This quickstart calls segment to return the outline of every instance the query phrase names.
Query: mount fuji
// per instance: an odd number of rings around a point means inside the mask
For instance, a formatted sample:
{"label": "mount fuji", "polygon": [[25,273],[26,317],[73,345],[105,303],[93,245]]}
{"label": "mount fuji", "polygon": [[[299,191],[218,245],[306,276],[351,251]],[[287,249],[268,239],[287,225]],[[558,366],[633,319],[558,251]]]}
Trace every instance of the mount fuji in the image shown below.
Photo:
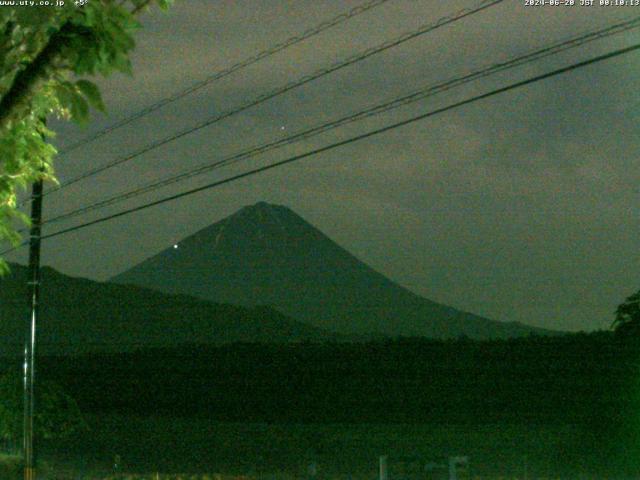
{"label": "mount fuji", "polygon": [[114,283],[135,285],[173,294],[184,294],[215,302],[249,306],[268,305],[289,316],[305,323],[342,334],[404,336],[420,336],[443,339],[464,336],[478,339],[505,338],[536,334],[543,335],[557,333],[514,322],[495,321],[441,304],[415,294],[392,281],[362,262],[287,207],[260,202],[243,208],[232,215],[199,231],[111,279]]}

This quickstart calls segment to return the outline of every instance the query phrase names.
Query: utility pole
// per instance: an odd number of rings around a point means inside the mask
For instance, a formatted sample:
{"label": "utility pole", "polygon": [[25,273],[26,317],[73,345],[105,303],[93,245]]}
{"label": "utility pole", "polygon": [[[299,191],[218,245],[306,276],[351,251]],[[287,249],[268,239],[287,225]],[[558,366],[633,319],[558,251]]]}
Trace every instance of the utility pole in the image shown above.
{"label": "utility pole", "polygon": [[34,405],[35,363],[36,329],[39,311],[40,259],[43,180],[39,179],[32,184],[30,243],[28,281],[31,308],[24,348],[24,400],[23,448],[24,462],[24,480],[36,480],[36,460],[34,452]]}

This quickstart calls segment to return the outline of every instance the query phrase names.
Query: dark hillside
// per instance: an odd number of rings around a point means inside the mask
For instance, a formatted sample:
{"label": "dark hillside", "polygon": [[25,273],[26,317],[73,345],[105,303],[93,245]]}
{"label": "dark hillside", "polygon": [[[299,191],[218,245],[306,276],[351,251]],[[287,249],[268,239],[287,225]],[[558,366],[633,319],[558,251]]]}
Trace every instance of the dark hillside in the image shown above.
{"label": "dark hillside", "polygon": [[497,322],[423,298],[398,285],[356,258],[287,207],[262,202],[240,210],[231,216],[196,233],[113,278],[113,282],[143,286],[170,293],[186,294],[213,301],[243,305],[272,305],[280,311],[303,322],[341,333],[367,335],[374,334],[416,336],[435,338],[455,338],[461,335],[479,339],[516,337],[531,334],[558,334],[518,323]]}
{"label": "dark hillside", "polygon": [[[43,353],[75,353],[95,351],[129,351],[145,347],[174,346],[186,343],[213,344],[242,341],[255,342],[280,342],[335,339],[336,335],[291,319],[269,307],[242,307],[225,304],[216,304],[183,295],[170,295],[136,286],[124,286],[70,277],[45,266],[42,281],[41,317],[38,327],[38,350]],[[26,267],[12,264],[12,274],[0,279],[0,335],[3,351],[7,354],[20,352],[28,316],[26,282]]]}

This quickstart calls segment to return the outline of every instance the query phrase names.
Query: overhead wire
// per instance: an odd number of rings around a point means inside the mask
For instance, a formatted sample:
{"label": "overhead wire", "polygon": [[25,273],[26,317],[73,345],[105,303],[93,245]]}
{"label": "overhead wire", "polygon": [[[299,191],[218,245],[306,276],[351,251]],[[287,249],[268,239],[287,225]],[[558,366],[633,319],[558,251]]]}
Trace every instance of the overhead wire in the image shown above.
{"label": "overhead wire", "polygon": [[204,191],[208,190],[245,178],[331,150],[410,124],[463,106],[559,75],[603,61],[629,53],[640,49],[639,43],[560,68],[480,94],[416,116],[382,127],[300,154],[220,180],[131,208],[42,236],[42,240],[53,238],[140,211]]}
{"label": "overhead wire", "polygon": [[256,146],[212,163],[205,163],[181,173],[150,182],[127,192],[120,193],[95,203],[66,212],[46,220],[43,224],[49,224],[58,222],[99,209],[104,208],[158,189],[238,162],[312,137],[336,128],[413,103],[476,80],[527,64],[587,43],[621,33],[640,26],[640,15],[632,19],[612,25],[608,27],[570,38],[546,47],[540,48],[502,62],[495,63],[482,69],[429,86],[332,121],[309,128],[289,136]]}
{"label": "overhead wire", "polygon": [[[355,7],[345,13],[338,15],[286,40],[241,61],[223,70],[216,72],[184,89],[174,93],[119,121],[107,127],[60,150],[58,154],[62,156],[71,152],[137,120],[144,117],[169,104],[179,100],[205,87],[234,73],[306,40],[352,18],[384,4],[390,0],[371,0],[363,4]],[[45,190],[44,195],[59,190],[61,185]],[[18,206],[24,206],[29,200],[25,199]]]}
{"label": "overhead wire", "polygon": [[479,6],[460,10],[454,14],[443,17],[435,22],[425,24],[419,28],[406,33],[360,52],[330,66],[309,74],[262,95],[240,106],[213,116],[191,127],[151,143],[144,147],[123,157],[119,158],[74,177],[44,192],[43,196],[56,192],[76,183],[132,160],[142,155],[216,123],[299,87],[354,64],[425,34],[483,11],[503,2],[505,0],[484,0]]}
{"label": "overhead wire", "polygon": [[221,70],[214,73],[184,89],[174,93],[115,123],[86,138],[80,140],[61,150],[60,155],[66,154],[98,139],[141,118],[142,118],[167,105],[183,98],[199,90],[240,70],[256,63],[319,34],[350,19],[384,4],[390,0],[370,0],[345,12],[304,31],[300,34],[291,37],[275,45]]}

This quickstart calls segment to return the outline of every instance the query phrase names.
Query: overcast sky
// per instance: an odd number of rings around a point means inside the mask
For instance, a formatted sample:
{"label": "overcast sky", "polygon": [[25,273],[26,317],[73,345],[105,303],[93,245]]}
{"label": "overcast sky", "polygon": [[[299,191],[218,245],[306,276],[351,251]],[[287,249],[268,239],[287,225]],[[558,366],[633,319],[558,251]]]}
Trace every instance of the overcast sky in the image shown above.
{"label": "overcast sky", "polygon": [[[242,207],[262,200],[288,206],[352,253],[398,283],[427,298],[494,319],[562,329],[587,330],[609,327],[616,304],[640,288],[639,184],[640,53],[632,53],[485,100],[231,184],[51,240],[43,245],[43,261],[65,273],[104,280]],[[524,0],[507,0],[501,4],[332,74],[45,198],[45,218],[235,152],[497,62],[640,13],[640,7],[529,7]],[[358,5],[356,0],[183,0],[167,14],[155,12],[144,17],[134,57],[134,79],[119,74],[101,83],[110,115],[99,115],[87,130],[53,121],[63,147],[233,64]],[[58,160],[57,170],[62,181],[246,102],[259,95],[358,52],[465,8],[479,5],[479,1],[390,0],[383,5],[230,76]],[[47,229],[45,233],[278,160],[565,65],[638,42],[640,35],[636,29],[478,82],[350,126]]]}

